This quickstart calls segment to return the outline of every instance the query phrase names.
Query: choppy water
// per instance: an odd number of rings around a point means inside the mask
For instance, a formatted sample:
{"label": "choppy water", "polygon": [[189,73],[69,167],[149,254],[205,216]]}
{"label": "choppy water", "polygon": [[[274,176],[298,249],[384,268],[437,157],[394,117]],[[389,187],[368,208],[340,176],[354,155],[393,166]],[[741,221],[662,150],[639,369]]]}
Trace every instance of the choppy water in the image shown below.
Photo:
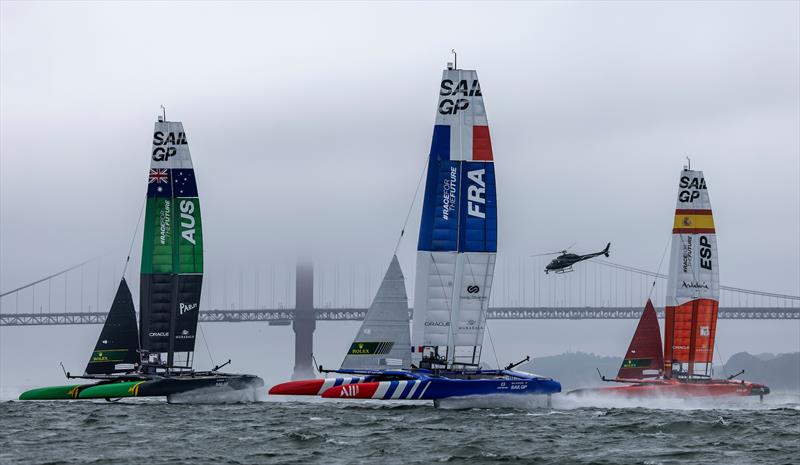
{"label": "choppy water", "polygon": [[733,403],[714,405],[669,401],[655,409],[632,405],[599,404],[556,396],[552,408],[523,405],[512,408],[473,408],[461,401],[438,408],[423,404],[369,402],[281,401],[229,405],[169,404],[159,401],[134,401],[114,403],[79,401],[55,402],[0,402],[0,461],[4,464],[144,464],[211,463],[222,464],[297,463],[338,463],[423,464],[438,462],[481,464],[505,462],[547,464],[583,463],[604,464],[736,463],[785,464],[800,463],[800,405],[794,396],[782,400],[774,397],[761,404],[755,399],[740,399]]}

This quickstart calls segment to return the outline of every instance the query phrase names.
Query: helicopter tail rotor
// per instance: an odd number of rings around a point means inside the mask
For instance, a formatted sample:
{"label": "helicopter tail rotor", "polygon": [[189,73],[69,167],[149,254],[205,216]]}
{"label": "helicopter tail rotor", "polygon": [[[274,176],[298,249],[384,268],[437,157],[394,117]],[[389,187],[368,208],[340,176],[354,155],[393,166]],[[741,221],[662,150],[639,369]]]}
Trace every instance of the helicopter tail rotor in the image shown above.
{"label": "helicopter tail rotor", "polygon": [[603,251],[603,255],[606,257],[609,257],[610,247],[611,243],[609,242]]}

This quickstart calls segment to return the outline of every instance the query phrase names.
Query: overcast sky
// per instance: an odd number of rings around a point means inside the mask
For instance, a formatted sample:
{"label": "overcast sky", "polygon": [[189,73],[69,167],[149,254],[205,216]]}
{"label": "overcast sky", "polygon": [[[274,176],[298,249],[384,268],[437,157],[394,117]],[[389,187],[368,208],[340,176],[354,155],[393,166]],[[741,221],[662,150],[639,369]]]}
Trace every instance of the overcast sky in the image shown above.
{"label": "overcast sky", "polygon": [[[800,291],[800,11],[799,2],[395,3],[265,3],[1,2],[0,13],[0,289],[7,290],[96,255],[116,254],[121,261],[131,240],[144,193],[153,121],[164,103],[168,118],[185,122],[203,206],[207,270],[250,268],[274,262],[289,263],[300,250],[323,262],[367,264],[377,276],[388,263],[428,154],[440,75],[453,47],[459,52],[459,67],[478,70],[490,125],[497,168],[499,215],[499,263],[518,263],[529,255],[574,245],[578,253],[613,243],[614,262],[656,270],[669,237],[679,174],[687,155],[705,174],[716,218],[722,284],[799,295]],[[800,324],[765,326],[758,339],[786,351],[800,345]],[[413,281],[419,198],[399,255],[409,283]]]}

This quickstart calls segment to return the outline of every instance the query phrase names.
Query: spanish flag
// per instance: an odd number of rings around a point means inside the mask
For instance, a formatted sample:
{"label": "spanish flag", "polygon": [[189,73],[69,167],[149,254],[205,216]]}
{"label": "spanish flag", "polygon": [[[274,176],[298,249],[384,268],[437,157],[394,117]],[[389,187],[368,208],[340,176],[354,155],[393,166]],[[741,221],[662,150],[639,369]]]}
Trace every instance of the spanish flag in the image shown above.
{"label": "spanish flag", "polygon": [[715,229],[712,210],[708,209],[703,209],[699,210],[693,209],[676,209],[673,228],[673,234],[715,234]]}

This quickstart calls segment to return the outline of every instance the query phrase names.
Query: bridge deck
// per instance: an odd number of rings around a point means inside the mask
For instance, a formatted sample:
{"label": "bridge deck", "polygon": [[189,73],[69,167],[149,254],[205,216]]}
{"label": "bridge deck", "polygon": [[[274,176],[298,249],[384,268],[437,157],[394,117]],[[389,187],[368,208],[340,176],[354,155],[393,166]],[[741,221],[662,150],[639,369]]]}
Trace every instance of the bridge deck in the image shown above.
{"label": "bridge deck", "polygon": [[[643,311],[638,307],[575,307],[557,308],[535,307],[500,307],[488,309],[487,319],[510,319],[514,320],[533,319],[568,320],[603,319],[638,319]],[[68,325],[79,324],[103,324],[107,314],[98,312],[66,312],[64,313],[16,313],[0,314],[0,326]],[[274,324],[288,323],[293,320],[294,311],[290,309],[253,309],[249,310],[204,310],[200,312],[200,322],[270,322]],[[800,308],[762,307],[728,307],[719,309],[719,319],[758,320],[800,320]],[[316,317],[317,321],[362,321],[367,310],[363,308],[338,308],[336,309],[316,309]],[[663,308],[657,308],[658,317],[663,319]]]}

